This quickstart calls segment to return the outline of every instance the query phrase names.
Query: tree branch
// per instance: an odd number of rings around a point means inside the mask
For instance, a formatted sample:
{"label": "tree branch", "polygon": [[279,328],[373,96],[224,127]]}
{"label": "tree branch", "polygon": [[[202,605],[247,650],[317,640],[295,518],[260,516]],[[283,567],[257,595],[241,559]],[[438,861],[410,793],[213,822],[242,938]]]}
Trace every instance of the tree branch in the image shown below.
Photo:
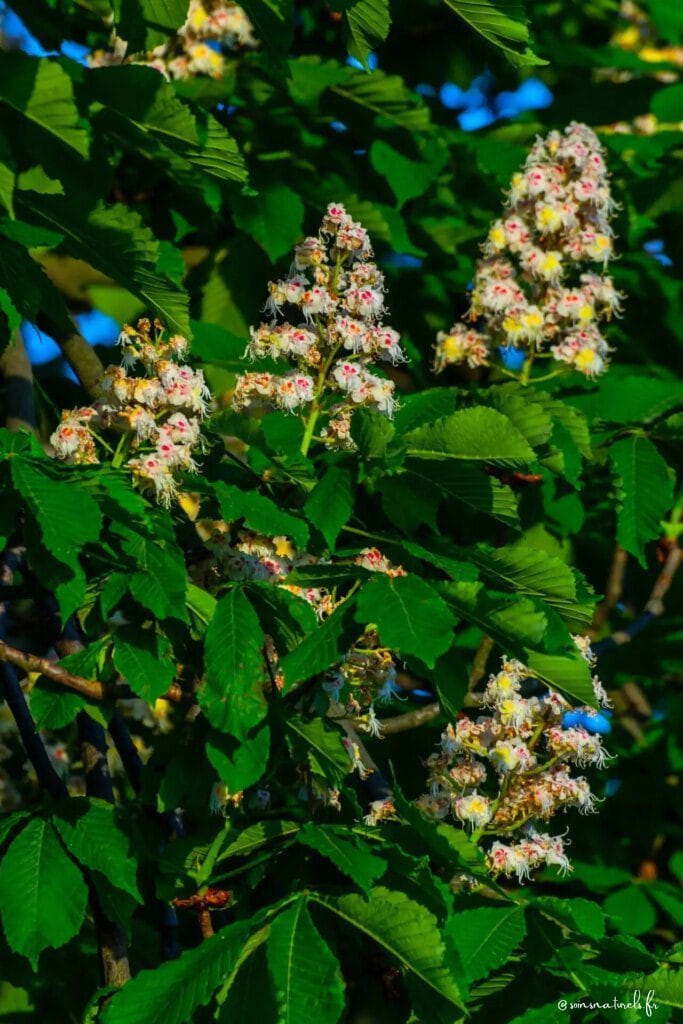
{"label": "tree branch", "polygon": [[683,559],[683,549],[677,544],[672,547],[658,576],[642,613],[624,629],[616,631],[609,636],[593,645],[593,650],[596,655],[601,655],[629,642],[644,629],[664,613],[664,599],[671,586],[676,573]]}
{"label": "tree branch", "polygon": [[5,379],[6,391],[6,428],[15,432],[22,430],[35,433],[36,419],[32,369],[20,331],[16,329],[10,343],[0,359],[0,369]]}
{"label": "tree branch", "polygon": [[[109,697],[126,699],[136,696],[129,687],[116,684],[108,685],[96,680],[89,680],[84,677],[70,672],[46,658],[24,652],[7,644],[4,640],[0,639],[0,661],[9,663],[21,669],[26,673],[40,673],[52,681],[79,693],[86,698],[99,701]],[[163,699],[176,703],[191,699],[183,691],[179,684],[175,683],[163,694]]]}

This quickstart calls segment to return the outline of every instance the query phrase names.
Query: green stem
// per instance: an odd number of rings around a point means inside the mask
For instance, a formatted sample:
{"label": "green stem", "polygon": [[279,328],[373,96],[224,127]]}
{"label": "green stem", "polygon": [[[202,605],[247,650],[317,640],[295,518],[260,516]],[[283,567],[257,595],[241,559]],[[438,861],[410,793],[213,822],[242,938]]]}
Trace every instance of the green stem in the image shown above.
{"label": "green stem", "polygon": [[300,448],[302,455],[306,456],[313,438],[316,424],[320,414],[320,408],[316,397],[313,402],[304,433]]}
{"label": "green stem", "polygon": [[536,354],[533,349],[524,363],[520,377],[520,383],[523,385],[527,385],[530,380],[531,371]]}
{"label": "green stem", "polygon": [[559,369],[535,378],[534,377],[532,383],[536,384],[542,382],[564,375],[569,372],[569,367],[564,367],[561,369]]}
{"label": "green stem", "polygon": [[134,435],[132,431],[128,431],[121,436],[120,438],[112,459],[112,468],[120,468],[128,454]]}

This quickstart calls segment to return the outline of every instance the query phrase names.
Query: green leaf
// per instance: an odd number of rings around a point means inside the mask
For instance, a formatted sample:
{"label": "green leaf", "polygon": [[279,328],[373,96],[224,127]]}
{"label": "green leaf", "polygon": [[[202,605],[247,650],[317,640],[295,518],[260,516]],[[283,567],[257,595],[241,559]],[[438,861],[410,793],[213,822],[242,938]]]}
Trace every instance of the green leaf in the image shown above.
{"label": "green leaf", "polygon": [[52,826],[46,821],[34,818],[13,841],[0,864],[0,911],[7,940],[13,950],[27,957],[35,972],[40,954],[46,947],[59,948],[78,933],[85,915],[88,894],[86,885],[80,872],[63,848]]}
{"label": "green leaf", "polygon": [[514,383],[510,383],[491,389],[490,396],[496,409],[508,417],[517,429],[526,439],[532,447],[538,447],[548,440],[552,432],[553,424],[549,411],[545,407],[542,395],[537,402],[535,394],[529,395],[529,389]]}
{"label": "green leaf", "polygon": [[207,1004],[220,984],[238,967],[249,931],[249,922],[240,921],[229,925],[194,949],[185,952],[177,959],[164,963],[152,970],[143,970],[114,995],[104,1013],[105,1024],[184,1024],[194,1018],[196,1009]]}
{"label": "green leaf", "polygon": [[219,482],[214,485],[223,518],[230,522],[242,518],[247,527],[271,537],[278,536],[291,537],[300,548],[305,548],[308,540],[308,529],[304,520],[282,510],[271,500],[255,491],[244,491],[235,486]]}
{"label": "green leaf", "polygon": [[247,176],[245,165],[235,141],[224,127],[213,118],[197,110],[193,113],[189,107],[178,98],[173,87],[154,69],[132,65],[126,67],[100,68],[91,76],[90,81],[94,96],[110,110],[116,110],[128,123],[130,131],[140,131],[140,146],[147,147],[152,139],[161,144],[161,155],[169,147],[191,167],[195,167],[220,181],[245,181]]}
{"label": "green leaf", "polygon": [[102,516],[98,507],[88,492],[77,484],[77,478],[67,482],[66,473],[63,479],[55,475],[54,467],[27,459],[12,459],[12,477],[15,486],[23,497],[40,530],[45,548],[58,560],[71,567],[77,565],[77,556],[85,543],[97,541],[102,525]]}
{"label": "green leaf", "polygon": [[356,445],[361,456],[367,459],[379,459],[384,457],[388,445],[395,433],[394,425],[387,417],[373,410],[361,408],[354,412],[351,425],[351,436]]}
{"label": "green leaf", "polygon": [[130,577],[130,592],[140,603],[160,619],[173,618],[186,621],[185,602],[187,575],[183,555],[176,543],[171,529],[169,534],[168,523],[157,516],[155,523],[155,537],[149,537],[117,524],[112,529],[112,533],[119,537],[125,554],[132,560],[135,567]]}
{"label": "green leaf", "polygon": [[378,44],[384,41],[387,37],[391,23],[389,0],[350,0],[345,10],[349,34],[348,49],[350,54],[355,57],[366,67],[369,54]]}
{"label": "green leaf", "polygon": [[470,838],[463,829],[442,822],[438,823],[424,813],[413,803],[407,800],[398,787],[394,783],[394,799],[398,812],[407,826],[420,840],[437,860],[446,866],[451,875],[461,870],[490,885],[492,881],[483,852]]}
{"label": "green leaf", "polygon": [[476,513],[481,512],[498,520],[513,528],[519,528],[517,501],[511,488],[486,473],[483,467],[456,461],[448,462],[430,462],[426,469],[423,460],[415,459],[406,462],[411,484],[420,488],[427,494],[436,492],[443,501],[455,500]]}
{"label": "green leaf", "polygon": [[447,601],[458,615],[476,625],[486,634],[491,636],[505,648],[537,647],[542,644],[547,624],[547,618],[530,599],[492,593],[480,582],[454,582],[442,584],[440,588]]}
{"label": "green leaf", "polygon": [[523,5],[519,0],[445,0],[446,4],[491,44],[501,49],[510,62],[516,67],[544,65],[547,61],[538,58],[527,45],[530,38]]}
{"label": "green leaf", "polygon": [[327,669],[342,657],[349,644],[357,637],[359,630],[353,623],[352,612],[356,599],[352,597],[343,602],[333,613],[312,631],[282,659],[280,665],[285,681],[285,693],[294,686]]}
{"label": "green leaf", "polygon": [[423,195],[442,169],[448,158],[448,148],[433,145],[423,153],[426,159],[409,158],[382,139],[373,141],[370,152],[371,163],[375,170],[386,179],[395,196],[399,208],[412,198]]}
{"label": "green leaf", "polygon": [[527,651],[525,658],[528,666],[536,677],[551,687],[560,691],[577,704],[597,708],[596,699],[592,684],[590,667],[577,650],[565,656],[548,655],[537,651]]}
{"label": "green leaf", "polygon": [[331,826],[317,826],[308,821],[297,835],[297,841],[315,850],[330,861],[344,874],[367,894],[376,880],[383,875],[387,868],[387,862],[370,852],[366,845],[352,839],[345,829]]}
{"label": "green leaf", "polygon": [[258,38],[264,41],[266,46],[278,56],[286,53],[291,43],[294,24],[294,7],[293,0],[243,0],[242,6],[254,24]]}
{"label": "green leaf", "polygon": [[534,548],[525,541],[521,540],[515,544],[496,548],[480,545],[465,550],[463,554],[479,567],[484,576],[488,577],[496,587],[502,586],[515,592],[543,599],[560,613],[570,629],[579,632],[591,623],[594,601],[577,601],[577,581],[571,569],[560,558]]}
{"label": "green leaf", "polygon": [[144,629],[134,626],[125,626],[117,631],[113,657],[115,667],[136,694],[144,700],[151,704],[165,693],[175,678],[175,662],[167,640],[152,629]]}
{"label": "green leaf", "polygon": [[218,863],[236,856],[249,856],[258,849],[276,839],[287,838],[296,834],[300,828],[299,824],[285,820],[265,820],[240,831],[230,831],[227,835],[226,840],[216,861]]}
{"label": "green leaf", "polygon": [[78,862],[88,869],[99,872],[110,884],[128,894],[138,903],[142,904],[136,877],[137,867],[135,859],[130,855],[130,840],[118,823],[118,813],[112,805],[102,800],[78,798],[59,806],[53,818],[53,822],[67,849]]}
{"label": "green leaf", "polygon": [[71,148],[84,157],[88,155],[89,137],[75,103],[71,78],[60,64],[50,59],[36,59],[21,53],[4,53],[0,68],[0,101],[16,111],[46,134],[45,145],[57,143]]}
{"label": "green leaf", "polygon": [[632,372],[633,368],[622,368],[615,366],[605,378],[601,380],[599,388],[571,397],[571,403],[593,421],[622,424],[631,423],[641,425],[651,421],[682,405],[680,382],[676,379],[662,379]]}
{"label": "green leaf", "polygon": [[469,983],[485,977],[493,970],[502,966],[525,936],[524,909],[519,906],[499,908],[482,908],[463,911],[450,917],[446,925],[447,934],[459,953],[465,975]]}
{"label": "green leaf", "polygon": [[275,994],[268,969],[265,947],[262,943],[251,955],[247,956],[225,991],[225,987],[218,998],[219,1005],[218,1024],[232,1024],[236,1021],[246,1022],[251,1019],[265,1022],[277,1019],[277,1008]]}
{"label": "green leaf", "polygon": [[45,729],[56,729],[61,728],[73,721],[78,714],[88,702],[81,694],[67,690],[63,686],[49,681],[45,676],[41,678],[31,691],[31,712],[38,728]]}
{"label": "green leaf", "polygon": [[300,716],[293,715],[288,717],[285,724],[291,735],[295,754],[302,760],[306,759],[314,772],[326,778],[332,786],[339,787],[351,768],[349,757],[342,743],[342,737],[337,729],[327,725],[322,718],[313,718],[307,721]]}
{"label": "green leaf", "polygon": [[432,424],[426,425],[408,433],[405,438],[408,456],[422,459],[456,459],[494,462],[500,465],[519,466],[532,462],[535,456],[532,448],[507,417],[496,410],[484,407],[461,410]]}
{"label": "green leaf", "polygon": [[605,936],[605,919],[602,911],[598,904],[590,900],[581,898],[562,898],[546,896],[534,897],[533,906],[539,909],[547,916],[592,939],[600,940]]}
{"label": "green leaf", "polygon": [[614,925],[620,932],[632,935],[641,935],[649,932],[656,922],[656,912],[652,904],[645,895],[641,886],[630,885],[612,893],[606,897],[603,906],[605,913],[611,918]]}
{"label": "green leaf", "polygon": [[275,184],[263,188],[257,196],[235,195],[232,201],[232,214],[237,226],[253,237],[273,262],[288,253],[301,238],[303,230],[304,207],[300,196],[285,185]]}
{"label": "green leaf", "polygon": [[306,897],[299,897],[293,905],[278,915],[270,926],[267,949],[268,963],[275,989],[280,1012],[279,1021],[283,1024],[309,1024],[313,1017],[322,1024],[336,1024],[344,1008],[344,990],[338,963],[315,927],[308,911]]}
{"label": "green leaf", "polygon": [[353,507],[353,491],[350,471],[337,467],[330,467],[312,490],[304,506],[304,511],[309,521],[320,530],[332,551],[334,550],[336,539],[343,525],[349,521]]}
{"label": "green leaf", "polygon": [[350,925],[358,929],[381,946],[400,963],[404,970],[453,1005],[462,1007],[460,992],[445,962],[445,950],[435,917],[425,908],[401,892],[379,887],[372,891],[368,898],[353,894],[337,898],[314,896],[316,901]]}
{"label": "green leaf", "polygon": [[268,726],[264,721],[250,731],[248,738],[244,743],[238,743],[232,738],[213,730],[207,740],[206,752],[208,760],[213,766],[231,794],[240,792],[257,783],[266,770],[270,747],[270,735]]}
{"label": "green leaf", "polygon": [[65,305],[59,292],[53,287],[43,269],[29,254],[23,246],[0,235],[0,278],[3,284],[4,298],[0,295],[0,307],[6,316],[8,324],[7,340],[10,340],[11,333],[19,327],[22,320],[34,321],[41,310],[49,315],[52,321],[62,327],[69,322]]}
{"label": "green leaf", "polygon": [[356,620],[364,624],[375,623],[383,643],[405,655],[413,654],[419,658],[429,667],[433,667],[437,658],[451,646],[456,619],[438,593],[426,581],[415,575],[392,578],[383,574],[376,574],[377,578],[365,584],[357,598]]}
{"label": "green leaf", "polygon": [[101,202],[90,208],[78,195],[56,196],[21,193],[17,199],[17,211],[33,223],[59,231],[64,237],[64,247],[73,257],[86,261],[140,298],[173,331],[190,337],[187,294],[160,271],[163,247],[138,212],[121,204],[108,206]]}
{"label": "green leaf", "polygon": [[673,503],[673,481],[666,463],[648,438],[632,436],[618,441],[608,450],[616,474],[619,503],[617,513],[617,541],[646,568],[645,544],[660,535],[662,519]]}
{"label": "green leaf", "polygon": [[675,122],[683,120],[683,83],[678,83],[656,91],[651,103],[651,111],[661,122]]}
{"label": "green leaf", "polygon": [[28,811],[17,811],[13,812],[3,812],[0,815],[0,848],[8,838],[21,822],[25,822],[29,815]]}
{"label": "green leaf", "polygon": [[122,38],[128,40],[130,51],[134,53],[143,50],[149,50],[167,41],[169,37],[173,36],[184,23],[187,16],[187,6],[183,0],[139,0],[139,3],[132,3],[128,0],[113,0],[117,26]]}
{"label": "green leaf", "polygon": [[207,629],[205,643],[206,681],[199,694],[199,702],[212,725],[241,741],[245,741],[251,729],[265,718],[267,708],[263,691],[264,679],[263,650],[264,638],[257,615],[241,588],[234,587],[218,601],[214,615]]}
{"label": "green leaf", "polygon": [[[387,75],[378,69],[369,76],[365,71],[348,68],[344,78],[330,85],[330,91],[347,103],[358,106],[397,127],[401,127],[412,132],[430,130],[431,122],[429,110],[421,98],[408,88],[403,79],[397,75]],[[351,111],[348,116],[354,116]]]}

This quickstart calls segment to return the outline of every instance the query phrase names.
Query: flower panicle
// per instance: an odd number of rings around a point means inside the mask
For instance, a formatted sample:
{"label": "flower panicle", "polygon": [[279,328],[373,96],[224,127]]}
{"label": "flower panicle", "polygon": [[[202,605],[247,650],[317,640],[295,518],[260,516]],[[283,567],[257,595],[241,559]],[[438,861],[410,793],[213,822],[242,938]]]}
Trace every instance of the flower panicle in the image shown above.
{"label": "flower panicle", "polygon": [[97,384],[98,398],[92,406],[63,411],[61,421],[49,439],[56,457],[67,464],[99,464],[104,450],[117,455],[100,434],[111,434],[120,441],[117,451],[122,454],[137,486],[168,508],[179,494],[178,473],[197,471],[194,455],[202,446],[200,426],[208,411],[210,395],[202,372],[180,362],[189,352],[189,341],[181,335],[168,335],[161,321],[142,318],[136,326],[124,325],[118,341],[123,354],[123,365],[109,365]]}
{"label": "flower panicle", "polygon": [[[554,865],[566,873],[571,867],[564,850],[566,839],[537,831],[541,822],[548,822],[560,812],[573,808],[584,814],[594,813],[598,802],[587,779],[574,770],[589,767],[604,768],[608,758],[600,737],[587,728],[570,724],[569,704],[559,693],[549,690],[543,697],[524,697],[524,681],[532,676],[528,668],[516,659],[503,658],[500,670],[490,675],[479,700],[483,711],[490,712],[474,719],[464,714],[442,732],[439,749],[426,760],[428,790],[416,803],[428,816],[442,820],[451,816],[488,845],[486,852],[488,867],[494,875],[516,876],[520,882],[529,877],[531,871],[543,865]],[[576,637],[577,645],[588,661],[593,657],[587,638]],[[597,676],[593,683],[597,699],[607,698]],[[580,713],[587,722],[598,713],[586,707]]]}
{"label": "flower panicle", "polygon": [[542,354],[590,378],[606,371],[611,349],[601,330],[601,323],[621,314],[621,298],[605,268],[614,256],[614,234],[610,223],[616,206],[611,194],[603,150],[595,133],[585,125],[572,122],[563,132],[553,131],[533,144],[523,168],[513,176],[502,217],[492,224],[476,269],[469,312],[465,318],[472,326],[460,322],[436,337],[435,372],[442,372],[448,365],[465,364],[472,369],[489,365],[497,348],[503,356],[511,349],[521,349],[523,359]]}
{"label": "flower panicle", "polygon": [[284,373],[248,371],[238,377],[232,403],[237,410],[279,409],[325,416],[319,436],[329,447],[353,448],[349,426],[354,409],[364,406],[391,417],[395,408],[394,383],[373,370],[380,363],[396,365],[405,360],[398,333],[381,320],[385,310],[383,275],[374,262],[368,232],[338,203],[329,203],[317,236],[305,237],[296,247],[288,276],[270,283],[264,310],[268,318],[251,329],[245,357],[255,361],[266,358],[289,364]]}
{"label": "flower panicle", "polygon": [[185,80],[197,77],[222,78],[226,70],[225,54],[257,48],[258,44],[253,24],[242,6],[229,0],[190,0],[186,19],[174,38],[144,54],[129,55],[127,42],[114,33],[108,50],[97,50],[88,57],[89,67],[101,67],[125,63],[146,66],[158,71],[168,80]]}

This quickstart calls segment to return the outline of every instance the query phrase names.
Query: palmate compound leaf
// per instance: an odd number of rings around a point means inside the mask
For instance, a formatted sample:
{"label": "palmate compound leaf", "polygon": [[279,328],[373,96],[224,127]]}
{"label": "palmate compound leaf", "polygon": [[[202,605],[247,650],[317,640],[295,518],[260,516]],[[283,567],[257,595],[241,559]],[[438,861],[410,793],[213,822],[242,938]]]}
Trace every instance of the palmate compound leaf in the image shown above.
{"label": "palmate compound leaf", "polygon": [[502,966],[522,940],[526,934],[524,911],[521,906],[508,906],[500,908],[480,908],[456,913],[448,919],[445,928],[449,938],[459,953],[465,977],[470,982],[483,978],[493,970]]}
{"label": "palmate compound leaf", "polygon": [[661,529],[660,522],[673,503],[673,480],[666,463],[650,439],[632,436],[616,442],[610,449],[610,457],[616,474],[619,503],[617,513],[617,540],[628,552],[636,557],[645,569],[646,563],[644,548],[647,542],[659,536]]}
{"label": "palmate compound leaf", "polygon": [[35,818],[27,824],[13,841],[0,863],[0,911],[7,940],[12,949],[28,958],[35,971],[39,955],[46,947],[58,948],[78,933],[85,915],[88,893],[82,874],[66,852],[51,823]]}
{"label": "palmate compound leaf", "polygon": [[250,929],[250,922],[240,921],[227,926],[192,950],[186,951],[177,959],[163,964],[152,970],[143,970],[123,987],[112,999],[103,1015],[104,1024],[186,1024],[191,1021],[197,1008],[208,1003],[221,983],[225,983],[240,964],[242,955],[245,951]]}
{"label": "palmate compound leaf", "polygon": [[264,676],[263,653],[264,636],[257,615],[242,589],[236,585],[218,601],[214,615],[207,629],[205,643],[206,682],[199,693],[199,703],[210,722],[216,728],[242,742],[246,740],[251,729],[264,719],[267,709],[263,690]]}
{"label": "palmate compound leaf", "polygon": [[527,441],[506,416],[494,409],[482,407],[460,410],[431,424],[420,427],[405,436],[406,454],[411,458],[446,460],[451,459],[492,462],[500,465],[521,466],[533,461],[535,457],[533,450]]}
{"label": "palmate compound leaf", "polygon": [[446,4],[490,43],[501,49],[512,64],[517,67],[540,65],[548,63],[535,55],[528,45],[530,37],[523,4],[517,0],[445,0]]}
{"label": "palmate compound leaf", "polygon": [[414,575],[393,578],[377,573],[377,578],[368,582],[358,594],[356,620],[364,624],[374,623],[384,644],[406,655],[412,654],[421,659],[428,667],[432,667],[439,656],[450,647],[456,619],[437,591],[425,581]]}
{"label": "palmate compound leaf", "polygon": [[402,892],[377,886],[368,897],[352,894],[336,898],[317,896],[312,897],[329,911],[376,942],[397,960],[406,973],[413,976],[426,990],[436,994],[453,1007],[462,1007],[461,993],[446,963],[444,944],[434,916],[423,906],[408,897]]}
{"label": "palmate compound leaf", "polygon": [[271,924],[267,945],[268,964],[280,1011],[279,1024],[309,1024],[314,1019],[321,1024],[336,1024],[344,1008],[344,988],[337,960],[313,924],[307,905],[307,897],[299,897],[293,905],[278,915]]}

